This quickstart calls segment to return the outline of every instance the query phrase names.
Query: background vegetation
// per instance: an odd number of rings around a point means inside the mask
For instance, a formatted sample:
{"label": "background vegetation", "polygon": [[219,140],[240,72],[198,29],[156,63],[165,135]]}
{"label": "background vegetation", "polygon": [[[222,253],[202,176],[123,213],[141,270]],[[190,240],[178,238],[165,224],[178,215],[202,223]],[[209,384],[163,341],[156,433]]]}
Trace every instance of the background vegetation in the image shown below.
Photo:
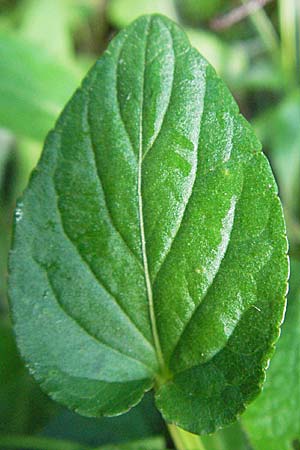
{"label": "background vegetation", "polygon": [[[249,408],[239,423],[203,440],[207,450],[300,450],[300,444],[300,155],[300,2],[296,0],[244,0],[0,0],[0,449],[19,448],[66,450],[87,449],[108,445],[105,449],[154,450],[172,446],[163,422],[155,408],[150,393],[139,405],[123,416],[110,419],[87,419],[70,412],[53,402],[45,396],[29,374],[18,356],[9,318],[6,292],[7,276],[7,261],[12,229],[12,216],[16,200],[26,185],[30,172],[38,160],[46,133],[53,125],[59,113],[88,69],[101,54],[116,31],[125,26],[140,14],[158,12],[168,15],[185,28],[193,44],[213,65],[229,86],[243,113],[253,124],[268,156],[278,183],[286,218],[289,236],[292,273],[287,315],[282,334],[269,370],[263,394]],[[111,446],[145,438],[149,438],[147,442],[118,447]]]}

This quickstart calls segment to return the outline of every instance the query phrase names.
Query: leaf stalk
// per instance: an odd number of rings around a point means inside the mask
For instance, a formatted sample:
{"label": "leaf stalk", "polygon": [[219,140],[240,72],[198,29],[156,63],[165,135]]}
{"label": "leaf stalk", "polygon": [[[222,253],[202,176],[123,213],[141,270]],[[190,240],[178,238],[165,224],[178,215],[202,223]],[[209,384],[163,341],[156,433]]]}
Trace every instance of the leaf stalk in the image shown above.
{"label": "leaf stalk", "polygon": [[200,436],[190,433],[180,428],[173,424],[167,424],[168,429],[171,436],[176,449],[179,450],[206,450],[201,440]]}
{"label": "leaf stalk", "polygon": [[286,74],[288,83],[294,85],[296,80],[297,68],[297,17],[300,12],[298,11],[297,2],[296,0],[279,0],[280,33],[281,35],[281,58],[282,66]]}

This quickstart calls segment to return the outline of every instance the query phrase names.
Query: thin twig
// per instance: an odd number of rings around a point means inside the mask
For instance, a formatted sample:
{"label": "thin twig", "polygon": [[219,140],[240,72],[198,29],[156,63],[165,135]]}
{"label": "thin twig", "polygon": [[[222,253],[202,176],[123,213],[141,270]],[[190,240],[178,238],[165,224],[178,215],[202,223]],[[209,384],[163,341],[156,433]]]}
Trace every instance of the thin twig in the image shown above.
{"label": "thin twig", "polygon": [[241,21],[248,16],[263,8],[269,3],[274,0],[249,0],[248,2],[232,10],[228,13],[223,16],[219,17],[215,19],[211,22],[211,28],[217,31],[223,30],[229,28],[233,25]]}

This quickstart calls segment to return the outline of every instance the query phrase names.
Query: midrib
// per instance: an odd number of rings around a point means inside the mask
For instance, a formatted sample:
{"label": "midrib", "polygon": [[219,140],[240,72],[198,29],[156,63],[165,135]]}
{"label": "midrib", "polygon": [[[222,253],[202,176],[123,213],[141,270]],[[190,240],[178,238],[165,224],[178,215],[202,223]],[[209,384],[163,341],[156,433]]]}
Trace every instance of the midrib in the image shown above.
{"label": "midrib", "polygon": [[144,89],[145,71],[147,47],[147,43],[151,22],[150,18],[146,34],[143,67],[140,112],[139,131],[139,143],[138,166],[138,200],[139,212],[140,230],[142,253],[145,281],[148,300],[150,320],[155,349],[158,361],[162,374],[166,373],[167,371],[161,347],[158,331],[155,313],[154,309],[153,294],[149,270],[146,246],[143,211],[142,186],[142,171],[143,149],[143,119],[144,97]]}

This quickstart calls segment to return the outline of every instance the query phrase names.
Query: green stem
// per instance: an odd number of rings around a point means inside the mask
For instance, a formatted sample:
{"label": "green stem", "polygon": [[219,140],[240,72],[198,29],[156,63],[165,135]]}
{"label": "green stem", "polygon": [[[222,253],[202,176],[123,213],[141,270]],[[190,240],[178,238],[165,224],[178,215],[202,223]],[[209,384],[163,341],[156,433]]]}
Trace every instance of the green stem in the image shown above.
{"label": "green stem", "polygon": [[297,30],[296,32],[297,24],[297,0],[279,0],[280,31],[281,37],[281,59],[283,68],[287,76],[289,84],[295,82],[295,80],[297,69]]}
{"label": "green stem", "polygon": [[[275,29],[271,21],[263,8],[261,8],[249,16],[249,18],[253,24],[257,31],[263,43],[266,48],[270,53],[273,59],[276,60],[276,57],[279,53],[279,43],[277,34]],[[247,0],[242,0],[242,4],[247,4]]]}
{"label": "green stem", "polygon": [[168,429],[177,450],[206,450],[199,436],[188,432],[172,424],[168,424]]}
{"label": "green stem", "polygon": [[12,449],[35,450],[88,450],[91,448],[80,444],[64,440],[51,439],[47,437],[35,436],[17,435],[19,436],[0,436],[0,448]]}

